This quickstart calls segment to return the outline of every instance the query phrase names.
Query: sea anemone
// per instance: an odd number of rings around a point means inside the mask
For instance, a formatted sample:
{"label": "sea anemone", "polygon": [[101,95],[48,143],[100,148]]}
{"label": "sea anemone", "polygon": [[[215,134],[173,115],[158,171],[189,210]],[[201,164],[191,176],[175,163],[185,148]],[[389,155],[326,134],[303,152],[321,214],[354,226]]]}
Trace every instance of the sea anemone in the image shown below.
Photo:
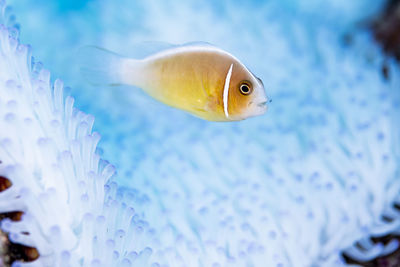
{"label": "sea anemone", "polygon": [[[398,249],[398,242],[374,243],[370,238],[399,232],[400,216],[395,204],[399,202],[400,116],[400,68],[394,60],[385,57],[368,32],[360,30],[353,34],[351,44],[344,43],[341,35],[354,21],[347,16],[338,33],[332,25],[335,18],[318,15],[300,5],[296,8],[301,14],[291,19],[292,10],[284,11],[292,0],[283,4],[245,5],[249,12],[236,14],[237,9],[224,4],[219,10],[205,4],[198,6],[193,13],[191,3],[173,7],[151,3],[146,7],[148,32],[161,38],[175,31],[163,32],[164,28],[180,25],[180,36],[192,36],[193,29],[222,45],[226,39],[223,34],[233,37],[226,45],[248,60],[252,58],[274,100],[266,117],[230,124],[206,123],[143,98],[140,93],[127,97],[130,89],[124,88],[116,93],[108,88],[72,89],[81,105],[96,115],[97,126],[103,134],[103,155],[117,164],[118,174],[113,176],[114,167],[99,158],[102,150],[96,149],[100,136],[92,131],[94,117],[73,108],[73,97],[63,97],[64,86],[60,80],[51,81],[49,72],[31,57],[30,47],[19,43],[16,21],[1,1],[0,60],[0,174],[8,184],[0,194],[0,213],[19,212],[20,220],[3,219],[0,226],[13,244],[20,244],[37,250],[38,258],[30,262],[15,261],[13,265],[30,266],[320,266],[339,266],[345,264],[343,253],[361,262]],[[132,13],[126,14],[112,1],[106,1],[101,5],[108,15],[97,20],[104,23],[104,44],[120,48],[130,42],[117,42],[119,33],[108,18],[121,18],[129,25],[134,25]],[[307,16],[322,22],[317,26],[310,26]],[[249,29],[256,33],[256,37],[241,38]],[[42,41],[43,48],[53,46],[56,40]],[[69,66],[59,63],[57,72],[68,71]],[[383,75],[380,68],[384,62],[391,75]],[[212,24],[200,28],[198,20]],[[220,15],[222,11],[230,20],[226,23]],[[276,16],[276,9],[281,12],[282,18]],[[129,1],[124,1],[124,7],[130,7]],[[255,20],[247,20],[250,12]],[[259,53],[267,61],[258,60]],[[68,26],[62,29],[71,34]]]}
{"label": "sea anemone", "polygon": [[118,205],[112,198],[116,184],[110,183],[105,187],[106,183],[114,173],[114,167],[101,159],[95,151],[100,135],[92,132],[94,118],[72,107],[75,100],[71,97],[63,97],[64,86],[62,81],[58,80],[51,84],[49,71],[43,69],[41,62],[35,62],[31,56],[30,47],[19,43],[17,29],[9,25],[9,9],[1,1],[0,50],[0,130],[0,177],[5,185],[0,195],[0,213],[19,212],[23,214],[20,220],[2,219],[1,229],[6,232],[11,242],[36,248],[40,257],[31,263],[14,263],[19,266],[97,266],[95,262],[101,262],[103,266],[111,266],[111,262],[124,261],[116,258],[112,251],[100,248],[112,248],[115,244],[116,234],[120,234],[117,228],[113,231],[105,229],[111,224],[118,227],[120,216],[127,216],[127,222],[134,216],[134,211],[125,205],[116,213]]}

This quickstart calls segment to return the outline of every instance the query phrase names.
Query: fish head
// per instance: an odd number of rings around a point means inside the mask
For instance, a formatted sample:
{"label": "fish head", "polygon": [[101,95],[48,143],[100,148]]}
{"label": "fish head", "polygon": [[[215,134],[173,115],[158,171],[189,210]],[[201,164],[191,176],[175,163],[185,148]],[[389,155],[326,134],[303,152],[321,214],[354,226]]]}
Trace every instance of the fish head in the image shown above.
{"label": "fish head", "polygon": [[228,105],[229,109],[229,120],[242,120],[251,117],[262,115],[267,111],[269,100],[266,94],[262,80],[257,77],[243,66],[237,66],[236,70],[232,70],[232,75],[229,87]]}

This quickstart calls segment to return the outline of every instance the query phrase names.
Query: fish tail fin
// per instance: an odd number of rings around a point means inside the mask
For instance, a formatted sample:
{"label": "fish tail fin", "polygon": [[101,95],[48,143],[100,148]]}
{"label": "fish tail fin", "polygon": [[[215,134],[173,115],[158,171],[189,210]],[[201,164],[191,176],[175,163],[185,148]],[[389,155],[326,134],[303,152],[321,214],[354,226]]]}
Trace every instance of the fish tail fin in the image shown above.
{"label": "fish tail fin", "polygon": [[79,62],[79,68],[82,75],[87,82],[93,85],[99,86],[100,85],[119,85],[123,83],[121,77],[121,65],[124,59],[125,58],[115,53],[105,49],[95,46],[84,46],[78,50],[77,58]]}

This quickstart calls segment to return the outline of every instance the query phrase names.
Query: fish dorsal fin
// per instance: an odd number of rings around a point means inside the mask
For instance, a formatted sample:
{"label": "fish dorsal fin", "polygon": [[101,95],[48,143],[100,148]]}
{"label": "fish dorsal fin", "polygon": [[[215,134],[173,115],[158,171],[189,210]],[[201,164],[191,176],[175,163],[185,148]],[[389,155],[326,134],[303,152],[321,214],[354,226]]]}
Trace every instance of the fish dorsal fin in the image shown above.
{"label": "fish dorsal fin", "polygon": [[137,43],[129,46],[126,51],[121,51],[124,56],[135,59],[142,59],[159,53],[165,51],[178,48],[191,47],[195,46],[198,47],[217,48],[210,43],[204,42],[190,42],[182,44],[173,44],[165,42],[153,41],[145,41],[143,42]]}
{"label": "fish dorsal fin", "polygon": [[210,43],[202,41],[193,41],[195,42],[190,42],[179,45],[176,46],[179,47],[183,47],[192,46],[201,47],[216,48],[216,46],[215,46]]}
{"label": "fish dorsal fin", "polygon": [[130,58],[137,59],[142,59],[162,51],[174,48],[176,45],[164,42],[150,41],[144,41],[142,42],[133,44],[126,47],[127,51],[123,51],[124,55]]}

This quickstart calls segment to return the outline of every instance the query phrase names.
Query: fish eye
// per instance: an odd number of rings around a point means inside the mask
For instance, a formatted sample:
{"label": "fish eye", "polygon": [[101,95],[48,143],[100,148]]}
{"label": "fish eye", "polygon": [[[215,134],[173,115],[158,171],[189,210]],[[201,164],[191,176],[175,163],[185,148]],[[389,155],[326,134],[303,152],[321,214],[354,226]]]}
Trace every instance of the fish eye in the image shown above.
{"label": "fish eye", "polygon": [[244,95],[248,95],[252,93],[252,87],[250,83],[251,82],[245,81],[240,84],[239,89],[241,93],[242,94]]}

